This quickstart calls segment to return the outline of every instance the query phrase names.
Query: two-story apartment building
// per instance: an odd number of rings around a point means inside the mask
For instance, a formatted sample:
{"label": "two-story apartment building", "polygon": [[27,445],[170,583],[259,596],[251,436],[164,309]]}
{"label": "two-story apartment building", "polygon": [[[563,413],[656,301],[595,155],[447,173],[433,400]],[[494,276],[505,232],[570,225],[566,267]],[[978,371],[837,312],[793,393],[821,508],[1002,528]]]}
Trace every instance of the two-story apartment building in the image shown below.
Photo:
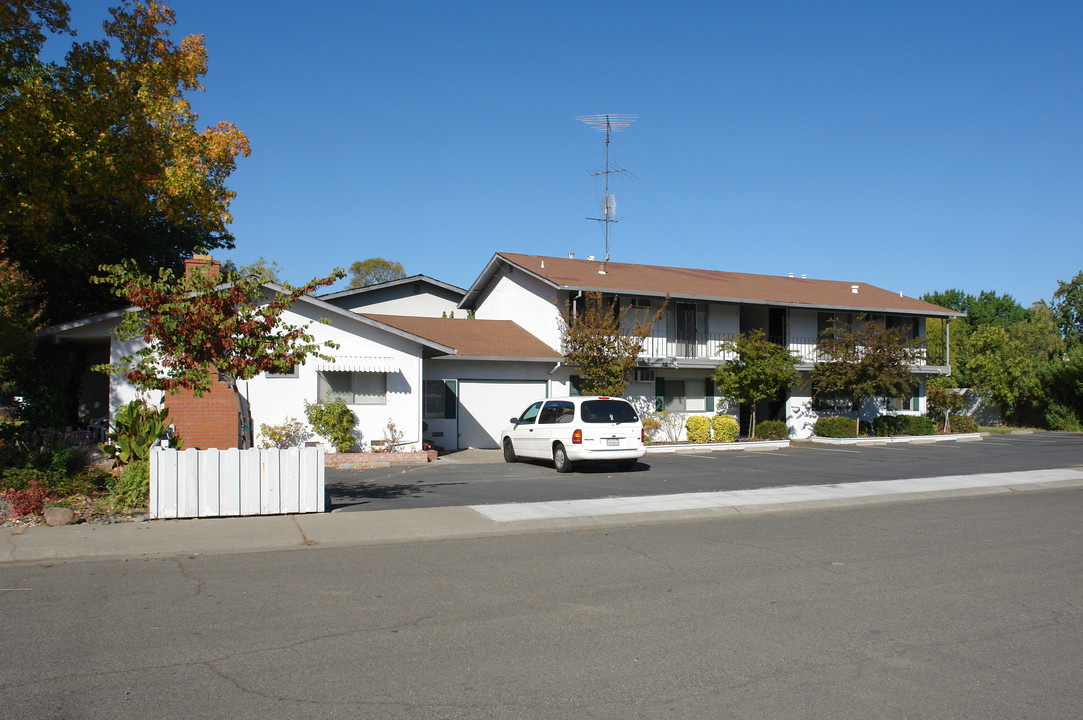
{"label": "two-story apartment building", "polygon": [[[222,446],[259,441],[259,427],[304,417],[304,403],[342,397],[357,417],[363,446],[381,439],[390,420],[403,432],[407,446],[427,441],[448,449],[495,447],[507,420],[537,398],[576,393],[575,369],[566,366],[561,349],[561,309],[581,303],[586,292],[598,291],[648,316],[666,307],[647,339],[627,395],[645,413],[663,409],[684,414],[730,412],[747,422],[748,410],[715,395],[711,374],[726,358],[720,351],[724,339],[757,328],[795,353],[804,380],[779,399],[756,409],[758,419],[785,418],[792,438],[808,437],[819,414],[853,413],[848,404],[829,397],[812,401],[808,378],[815,362],[816,337],[836,318],[849,322],[863,315],[908,328],[912,337],[925,339],[929,318],[951,318],[959,313],[866,284],[504,253],[496,253],[467,291],[423,275],[297,301],[285,314],[294,325],[324,319],[310,328],[318,343],[329,339],[338,345],[332,362],[313,357],[284,375],[261,375],[223,389],[233,421]],[[137,341],[120,341],[111,335],[119,317],[130,308],[51,328],[40,333],[41,340],[79,348],[93,362],[115,360],[133,350]],[[87,372],[80,393],[80,416],[101,423],[126,401],[141,395],[119,375],[108,378]],[[937,354],[924,355],[912,368],[915,392],[908,398],[882,398],[859,409],[865,419],[886,412],[922,413],[925,409],[925,378],[949,371],[945,337]],[[153,403],[171,400],[152,393],[143,395]],[[200,447],[193,430],[182,428]]]}
{"label": "two-story apartment building", "polygon": [[[852,411],[849,405],[830,397],[812,400],[808,377],[816,361],[816,338],[833,321],[854,322],[865,316],[889,326],[907,327],[912,338],[926,338],[926,318],[951,318],[960,313],[864,283],[727,272],[506,253],[496,253],[459,303],[480,319],[511,319],[556,351],[560,350],[561,310],[577,305],[586,292],[601,292],[606,299],[618,297],[621,304],[649,317],[665,305],[664,313],[647,338],[628,394],[644,411],[665,410],[689,414],[727,411],[746,419],[750,415],[723,398],[716,398],[710,376],[716,366],[728,359],[720,352],[723,340],[756,328],[790,349],[797,358],[803,380],[785,396],[756,410],[759,418],[785,419],[792,437],[808,437],[818,416]],[[924,413],[926,377],[949,373],[947,337],[934,345],[944,348],[940,358],[922,352],[918,363],[911,367],[915,389],[909,398],[882,398],[858,410],[866,420],[885,412]],[[564,366],[551,372],[551,394],[575,393],[574,371]]]}

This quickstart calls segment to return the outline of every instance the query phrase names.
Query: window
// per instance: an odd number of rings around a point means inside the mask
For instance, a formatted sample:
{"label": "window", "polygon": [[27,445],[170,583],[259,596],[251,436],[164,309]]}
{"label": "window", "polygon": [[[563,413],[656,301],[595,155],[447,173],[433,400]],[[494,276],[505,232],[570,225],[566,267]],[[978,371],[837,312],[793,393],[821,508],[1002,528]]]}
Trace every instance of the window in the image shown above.
{"label": "window", "polygon": [[854,322],[854,317],[853,313],[838,313],[820,312],[817,314],[818,336],[823,337],[826,330],[833,328],[839,328],[847,326],[852,326]]}
{"label": "window", "polygon": [[456,395],[457,380],[433,380],[424,382],[424,419],[455,419],[457,402]]}
{"label": "window", "polygon": [[604,400],[590,400],[582,403],[581,414],[584,423],[614,423],[633,422],[637,421],[638,417],[633,407],[625,400],[608,399]]}
{"label": "window", "polygon": [[356,405],[363,404],[386,404],[387,380],[387,373],[365,372],[323,371],[318,373],[318,397],[319,401],[342,399],[348,404]]}
{"label": "window", "polygon": [[527,424],[534,424],[543,403],[541,400],[528,407],[522,414],[517,421],[518,425]]}
{"label": "window", "polygon": [[909,397],[894,397],[885,399],[885,407],[887,411],[918,411],[919,407],[919,400],[918,396],[919,390],[916,386],[912,391]]}
{"label": "window", "polygon": [[538,419],[538,424],[552,424],[571,423],[574,417],[574,403],[567,401],[552,401],[546,403]]}
{"label": "window", "polygon": [[714,383],[713,378],[689,378],[685,380],[676,380],[657,377],[655,383],[655,411],[682,412],[709,412],[715,410]]}
{"label": "window", "polygon": [[269,378],[298,378],[297,366],[295,364],[291,366],[288,372],[276,373],[268,371],[265,375]]}
{"label": "window", "polygon": [[681,412],[685,410],[685,404],[686,400],[685,391],[685,382],[682,380],[665,380],[665,410],[669,412]]}

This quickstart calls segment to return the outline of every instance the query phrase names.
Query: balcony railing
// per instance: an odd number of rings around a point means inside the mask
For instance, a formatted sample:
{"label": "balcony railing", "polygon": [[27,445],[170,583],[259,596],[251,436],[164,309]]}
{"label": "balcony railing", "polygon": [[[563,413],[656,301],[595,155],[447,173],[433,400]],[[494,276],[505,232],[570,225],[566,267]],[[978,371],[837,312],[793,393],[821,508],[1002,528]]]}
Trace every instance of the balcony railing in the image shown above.
{"label": "balcony railing", "polygon": [[[735,353],[724,345],[725,341],[734,339],[734,334],[713,333],[698,337],[694,340],[675,340],[653,336],[645,338],[640,358],[711,359],[719,363],[735,360]],[[802,364],[812,364],[826,359],[817,350],[817,337],[790,337],[788,347]],[[916,353],[917,365],[927,365],[926,347],[923,342]],[[785,344],[782,338],[768,338],[779,344]]]}

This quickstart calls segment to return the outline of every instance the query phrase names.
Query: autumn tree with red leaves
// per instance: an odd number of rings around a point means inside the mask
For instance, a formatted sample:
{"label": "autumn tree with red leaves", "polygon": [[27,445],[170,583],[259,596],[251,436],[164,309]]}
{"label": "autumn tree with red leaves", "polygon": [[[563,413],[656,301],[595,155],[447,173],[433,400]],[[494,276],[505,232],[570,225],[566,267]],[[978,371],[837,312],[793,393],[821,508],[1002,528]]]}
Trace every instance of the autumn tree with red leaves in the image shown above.
{"label": "autumn tree with red leaves", "polygon": [[114,333],[121,340],[141,338],[145,345],[132,356],[123,357],[120,364],[99,366],[94,369],[111,374],[123,373],[126,379],[141,390],[190,391],[202,397],[220,373],[237,380],[246,380],[261,372],[284,373],[310,356],[330,360],[320,350],[337,348],[334,342],[317,343],[309,331],[311,324],[294,325],[284,321],[281,314],[300,298],[345,276],[341,269],[299,287],[263,283],[256,277],[234,277],[231,282],[221,284],[213,274],[196,271],[178,279],[170,268],[161,268],[156,277],[142,273],[132,260],[113,265],[103,265],[100,269],[106,275],[93,278],[95,283],[111,285],[114,293],[139,311],[127,312]]}

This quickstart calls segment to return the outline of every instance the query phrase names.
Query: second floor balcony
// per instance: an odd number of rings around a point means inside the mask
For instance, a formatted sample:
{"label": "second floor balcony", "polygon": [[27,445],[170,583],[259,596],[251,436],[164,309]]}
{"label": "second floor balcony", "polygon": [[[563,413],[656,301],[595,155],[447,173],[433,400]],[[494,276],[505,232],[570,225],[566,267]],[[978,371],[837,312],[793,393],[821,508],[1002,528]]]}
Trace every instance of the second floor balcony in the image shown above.
{"label": "second floor balcony", "polygon": [[[734,339],[734,334],[715,333],[711,334],[704,333],[693,339],[684,340],[653,336],[645,338],[640,358],[648,364],[660,364],[674,362],[690,367],[711,367],[736,359],[733,350],[725,343]],[[788,347],[801,366],[809,366],[827,359],[817,351],[817,337],[767,337],[771,341]],[[928,353],[924,340],[917,349],[917,366],[932,366],[947,365],[944,361],[939,362]]]}

